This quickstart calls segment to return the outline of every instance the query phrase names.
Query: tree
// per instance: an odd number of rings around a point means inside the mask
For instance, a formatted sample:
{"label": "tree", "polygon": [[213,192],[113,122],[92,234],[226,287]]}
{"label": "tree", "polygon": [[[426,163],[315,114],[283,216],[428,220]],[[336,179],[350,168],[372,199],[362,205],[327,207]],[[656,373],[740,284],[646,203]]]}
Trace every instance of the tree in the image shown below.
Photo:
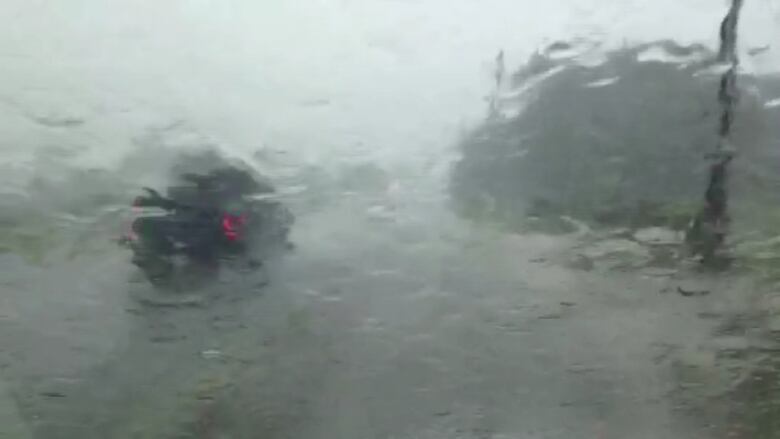
{"label": "tree", "polygon": [[[514,222],[530,213],[556,212],[594,222],[625,225],[651,224],[668,220],[668,211],[683,205],[696,205],[701,201],[707,178],[706,154],[714,150],[717,140],[717,95],[719,76],[707,72],[714,55],[702,46],[683,47],[666,41],[609,51],[601,63],[586,65],[578,58],[557,56],[561,49],[570,50],[573,46],[558,42],[546,51],[534,55],[525,66],[514,74],[511,93],[501,101],[504,117],[491,117],[467,135],[459,144],[463,156],[453,169],[450,188],[457,211],[471,217],[487,215],[497,220]],[[754,94],[745,94],[740,102],[735,137],[737,149],[746,153],[737,169],[751,167],[750,175],[767,174],[780,160],[771,141],[778,133],[775,122],[780,112],[760,106]],[[775,78],[740,78],[740,82],[753,87],[776,88],[780,82]],[[505,114],[516,108],[523,108],[515,114]]]}

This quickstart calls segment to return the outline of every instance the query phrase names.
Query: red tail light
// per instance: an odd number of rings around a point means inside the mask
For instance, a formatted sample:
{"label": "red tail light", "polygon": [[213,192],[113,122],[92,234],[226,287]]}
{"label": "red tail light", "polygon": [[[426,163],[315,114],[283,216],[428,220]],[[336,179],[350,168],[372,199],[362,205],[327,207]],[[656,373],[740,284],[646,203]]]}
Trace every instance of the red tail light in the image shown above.
{"label": "red tail light", "polygon": [[240,238],[240,228],[244,225],[246,221],[246,217],[243,215],[237,216],[225,214],[222,218],[222,227],[224,236],[230,240],[234,241]]}
{"label": "red tail light", "polygon": [[137,232],[135,231],[133,226],[133,222],[131,222],[131,223],[127,225],[125,229],[125,234],[121,235],[121,239],[126,242],[137,242],[139,239]]}

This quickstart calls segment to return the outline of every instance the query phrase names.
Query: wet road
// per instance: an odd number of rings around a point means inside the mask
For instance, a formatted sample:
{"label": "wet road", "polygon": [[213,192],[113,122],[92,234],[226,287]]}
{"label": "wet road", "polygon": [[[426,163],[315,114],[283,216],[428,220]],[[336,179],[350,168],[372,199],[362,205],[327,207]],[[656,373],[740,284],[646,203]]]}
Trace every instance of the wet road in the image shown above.
{"label": "wet road", "polygon": [[[713,45],[725,5],[705,1],[595,2],[584,0],[526,3],[508,0],[241,2],[146,2],[142,8],[95,0],[49,4],[24,0],[3,0],[0,7],[9,35],[0,42],[0,127],[0,439],[238,438],[351,439],[719,438],[738,437],[714,420],[726,419],[730,409],[712,398],[744,379],[721,367],[722,353],[755,349],[752,330],[718,331],[750,307],[753,290],[736,278],[716,279],[705,297],[684,297],[674,292],[678,280],[629,272],[584,271],[567,265],[577,238],[503,234],[457,221],[442,199],[452,145],[485,115],[484,96],[492,90],[492,57],[504,47],[509,72],[551,41],[596,38],[607,46],[659,39]],[[290,198],[299,221],[294,228],[295,251],[269,266],[267,273],[227,275],[219,284],[177,299],[159,296],[136,278],[127,254],[111,242],[118,232],[111,218],[94,230],[77,215],[89,216],[94,195],[124,202],[127,185],[158,184],[170,152],[206,144],[255,161],[285,190],[303,182],[284,183],[286,176],[310,173],[321,179]],[[744,47],[770,46],[777,34],[775,3],[748,2]],[[69,226],[29,225],[54,207],[77,211]],[[25,252],[6,252],[6,231],[17,221],[31,229],[11,243]],[[745,69],[776,69],[776,49]],[[41,204],[21,211],[32,188],[45,195]],[[362,164],[369,171],[343,176],[340,170]],[[103,170],[72,179],[73,168]],[[369,186],[381,188],[377,195],[353,194]],[[414,171],[395,172],[410,163]]]}
{"label": "wet road", "polygon": [[717,322],[700,316],[732,309],[742,293],[722,282],[723,293],[694,300],[674,294],[663,294],[667,280],[628,273],[603,274],[572,269],[559,264],[577,238],[501,234],[460,223],[433,199],[398,204],[400,197],[346,197],[337,204],[300,215],[294,236],[297,250],[268,267],[267,274],[227,274],[217,286],[173,300],[152,292],[143,282],[135,282],[125,254],[106,245],[104,253],[84,255],[39,271],[6,255],[3,263],[17,263],[16,277],[5,281],[2,326],[2,360],[6,394],[3,410],[19,411],[26,434],[7,437],[74,438],[526,438],[712,438],[705,421],[692,416],[673,395],[681,384],[672,367],[683,356],[698,362]]}

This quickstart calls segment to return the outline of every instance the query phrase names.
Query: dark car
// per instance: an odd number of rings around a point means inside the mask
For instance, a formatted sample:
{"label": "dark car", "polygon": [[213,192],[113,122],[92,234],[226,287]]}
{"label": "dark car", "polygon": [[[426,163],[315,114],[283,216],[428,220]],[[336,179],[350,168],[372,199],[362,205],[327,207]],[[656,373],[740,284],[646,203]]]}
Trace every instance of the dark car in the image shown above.
{"label": "dark car", "polygon": [[243,262],[250,266],[259,266],[270,247],[283,248],[289,246],[287,240],[293,217],[286,207],[274,199],[275,189],[270,184],[253,177],[249,171],[231,167],[223,167],[203,174],[187,173],[180,175],[177,183],[169,187],[165,196],[153,189],[145,188],[147,194],[136,198],[134,205],[138,213],[132,222],[131,229],[122,241],[133,250],[133,261],[154,285],[167,284],[182,270],[205,272],[215,272],[226,260]]}

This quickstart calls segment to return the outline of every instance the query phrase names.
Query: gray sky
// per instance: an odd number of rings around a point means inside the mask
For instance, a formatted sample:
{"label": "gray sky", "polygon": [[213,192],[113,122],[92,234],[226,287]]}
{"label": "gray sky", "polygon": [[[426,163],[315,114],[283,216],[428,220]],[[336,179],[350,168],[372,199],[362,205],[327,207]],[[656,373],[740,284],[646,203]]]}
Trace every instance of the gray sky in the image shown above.
{"label": "gray sky", "polygon": [[[33,148],[41,143],[66,141],[97,149],[96,159],[125,150],[129,139],[149,125],[182,119],[206,135],[239,149],[254,149],[264,144],[301,154],[303,160],[318,161],[364,153],[383,161],[436,152],[450,143],[462,125],[474,123],[484,112],[483,96],[491,90],[491,62],[499,49],[505,49],[510,70],[520,64],[531,51],[556,39],[584,36],[615,44],[664,38],[715,44],[718,24],[727,4],[717,0],[323,0],[5,0],[0,3],[0,20],[5,32],[0,44],[0,108],[9,134],[0,143],[4,151]],[[760,45],[777,38],[778,0],[747,0],[742,45]],[[88,123],[67,132],[41,132],[38,126],[18,121],[19,112],[82,118]]]}

